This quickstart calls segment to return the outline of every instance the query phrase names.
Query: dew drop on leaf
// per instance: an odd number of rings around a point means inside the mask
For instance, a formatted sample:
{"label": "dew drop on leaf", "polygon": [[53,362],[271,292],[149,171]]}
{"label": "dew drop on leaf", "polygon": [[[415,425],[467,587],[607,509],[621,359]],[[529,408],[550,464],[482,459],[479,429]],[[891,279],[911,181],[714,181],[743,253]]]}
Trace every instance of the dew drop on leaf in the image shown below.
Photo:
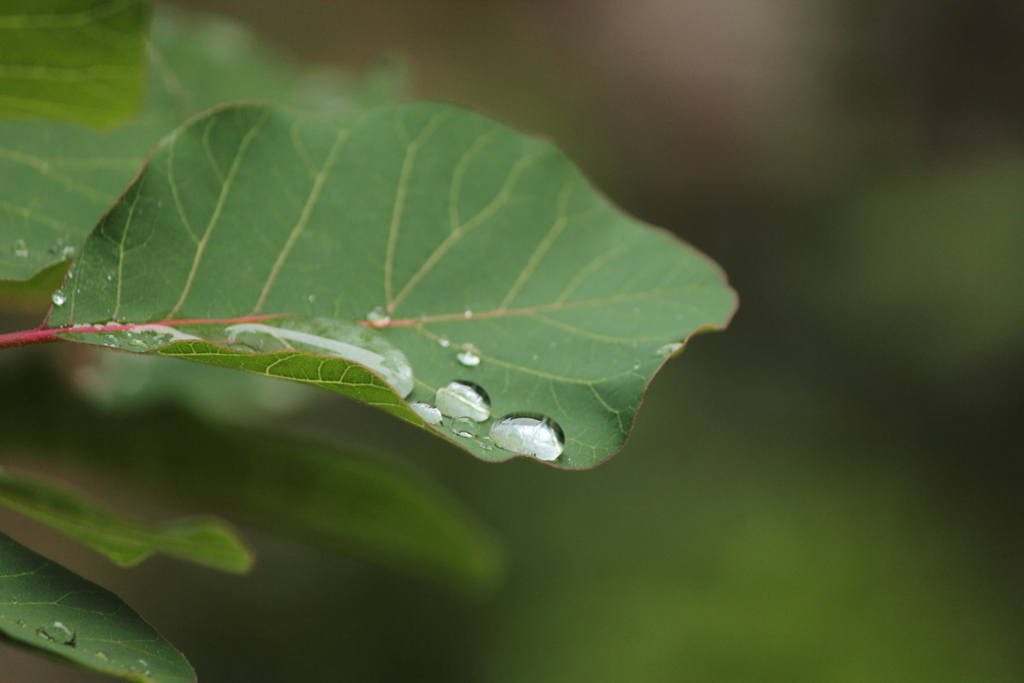
{"label": "dew drop on leaf", "polygon": [[327,355],[346,359],[362,365],[383,379],[403,398],[411,393],[415,383],[412,367],[404,354],[380,334],[357,323],[328,318],[296,316],[268,322],[273,324],[244,323],[228,326],[224,330],[229,343],[258,349],[264,353],[290,349],[321,355]]}
{"label": "dew drop on leaf", "polygon": [[457,355],[458,362],[464,366],[471,367],[478,366],[481,362],[480,351],[473,344],[467,344],[463,346],[463,348]]}
{"label": "dew drop on leaf", "polygon": [[14,242],[12,249],[14,256],[21,258],[27,258],[29,255],[28,247],[24,239],[20,238]]}
{"label": "dew drop on leaf", "polygon": [[436,426],[441,424],[442,420],[442,416],[440,410],[436,407],[426,403],[420,402],[413,402],[408,405],[417,415],[430,425]]}
{"label": "dew drop on leaf", "polygon": [[438,343],[441,347],[445,348],[448,348],[451,344],[450,340],[445,337],[441,337],[438,339]]}
{"label": "dew drop on leaf", "polygon": [[103,661],[109,661],[109,657],[106,653],[101,651],[98,651],[94,653],[96,657]]}
{"label": "dew drop on leaf", "polygon": [[64,258],[69,258],[74,256],[76,252],[76,247],[68,245],[64,247],[61,253]]}
{"label": "dew drop on leaf", "polygon": [[67,297],[63,290],[59,289],[52,293],[51,298],[52,301],[55,306],[61,306],[67,301]]}
{"label": "dew drop on leaf", "polygon": [[683,344],[678,342],[674,343],[666,344],[660,347],[654,352],[654,356],[659,357],[663,357],[671,355],[682,348]]}
{"label": "dew drop on leaf", "polygon": [[464,380],[455,380],[437,391],[435,401],[439,410],[443,415],[454,418],[463,417],[478,421],[486,420],[490,415],[490,399],[486,391],[478,385]]}
{"label": "dew drop on leaf", "polygon": [[449,419],[448,428],[456,435],[463,438],[475,438],[478,427],[478,422],[466,417],[457,417]]}
{"label": "dew drop on leaf", "polygon": [[494,446],[493,440],[489,437],[484,437],[477,440],[477,444],[484,450],[493,450]]}
{"label": "dew drop on leaf", "polygon": [[390,320],[388,313],[383,307],[377,306],[370,310],[366,315],[366,321],[376,324],[387,324]]}
{"label": "dew drop on leaf", "polygon": [[491,425],[490,437],[498,448],[520,454],[530,455],[545,461],[553,461],[563,452],[565,440],[563,429],[549,417],[537,413],[519,412],[506,415]]}

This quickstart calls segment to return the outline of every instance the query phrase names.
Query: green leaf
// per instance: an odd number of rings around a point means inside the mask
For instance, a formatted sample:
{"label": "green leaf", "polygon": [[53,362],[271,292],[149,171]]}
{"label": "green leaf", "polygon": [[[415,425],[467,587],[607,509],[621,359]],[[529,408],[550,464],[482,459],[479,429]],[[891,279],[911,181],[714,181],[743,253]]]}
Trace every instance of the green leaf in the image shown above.
{"label": "green leaf", "polygon": [[79,667],[136,681],[160,683],[190,683],[196,680],[194,672],[184,656],[116,595],[26,548],[0,532],[0,634],[11,643],[44,653],[59,660]]}
{"label": "green leaf", "polygon": [[116,514],[56,484],[34,479],[13,476],[0,470],[0,504],[50,526],[89,546],[122,566],[132,566],[158,552],[228,571],[245,572],[252,566],[253,556],[240,538],[222,521],[212,518],[190,518],[159,524],[153,524]]}
{"label": "green leaf", "polygon": [[395,68],[378,70],[357,82],[332,69],[300,67],[265,48],[236,24],[220,19],[197,19],[161,8],[156,14],[153,29],[152,70],[148,101],[142,115],[125,126],[105,133],[65,124],[30,121],[0,121],[0,237],[0,302],[9,286],[1,280],[25,280],[53,264],[70,258],[102,215],[139,170],[149,150],[165,135],[192,115],[226,101],[249,99],[277,101],[316,110],[362,107],[395,99],[402,88],[401,75]]}
{"label": "green leaf", "polygon": [[[501,556],[495,541],[472,514],[438,486],[414,470],[397,463],[307,441],[248,430],[210,425],[175,407],[109,414],[69,392],[56,378],[52,366],[39,362],[23,366],[17,374],[0,376],[0,448],[8,452],[31,452],[33,467],[47,463],[59,469],[69,464],[96,472],[108,480],[156,493],[171,501],[194,506],[402,570],[415,572],[472,589],[485,589],[495,584],[501,570]],[[109,434],[121,435],[115,449],[109,444]],[[175,359],[153,358],[161,363],[183,364]]]}
{"label": "green leaf", "polygon": [[[351,324],[379,306],[386,310],[367,323],[408,359],[417,382],[408,400],[433,403],[437,390],[460,378],[482,386],[490,395],[492,416],[522,411],[547,415],[565,431],[565,452],[555,463],[564,468],[592,468],[623,446],[649,379],[696,332],[726,326],[737,300],[715,263],[668,233],[628,217],[597,193],[555,147],[457,107],[419,103],[368,111],[313,115],[267,106],[231,106],[194,120],[160,143],[144,170],[91,234],[66,285],[67,302],[52,311],[50,326],[88,325],[64,333],[65,338],[182,357],[315,384],[344,393],[423,425],[381,375],[366,370],[362,361],[322,342],[295,344],[295,330]],[[441,428],[433,430],[484,460],[501,461],[515,454]],[[237,339],[238,326],[257,326],[275,346],[256,348]],[[458,354],[472,352],[483,362],[460,363]],[[280,315],[305,316],[289,323]]]}
{"label": "green leaf", "polygon": [[142,104],[146,73],[145,42],[150,4],[145,0],[25,0],[0,4],[0,117],[57,119],[107,128],[135,114]]}

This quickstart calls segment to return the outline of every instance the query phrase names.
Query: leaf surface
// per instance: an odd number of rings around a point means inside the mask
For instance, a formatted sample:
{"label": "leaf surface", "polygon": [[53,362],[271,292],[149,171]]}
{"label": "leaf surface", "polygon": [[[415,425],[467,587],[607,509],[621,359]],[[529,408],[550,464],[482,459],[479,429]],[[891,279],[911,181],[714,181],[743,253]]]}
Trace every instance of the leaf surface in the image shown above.
{"label": "leaf surface", "polygon": [[108,128],[137,112],[142,104],[146,76],[145,45],[149,6],[147,0],[24,0],[0,3],[0,117],[56,119]]}
{"label": "leaf surface", "polygon": [[23,546],[0,532],[0,635],[11,642],[46,654],[79,667],[136,681],[159,683],[191,683],[197,679],[185,657],[116,595]]}
{"label": "leaf surface", "polygon": [[331,69],[300,67],[267,49],[237,24],[220,19],[197,19],[161,7],[154,19],[148,99],[142,114],[116,130],[101,132],[67,124],[33,121],[0,121],[0,264],[0,302],[11,285],[2,280],[26,280],[48,266],[70,259],[91,229],[141,167],[148,152],[163,137],[190,116],[229,100],[257,99],[288,103],[313,110],[361,107],[395,98],[403,85],[396,69],[381,69],[358,83]]}
{"label": "leaf surface", "polygon": [[228,571],[245,572],[252,566],[253,555],[238,536],[225,523],[213,518],[195,518],[178,520],[157,525],[117,514],[57,484],[9,474],[0,470],[0,504],[30,517],[74,538],[103,554],[121,566],[132,566],[158,552]]}
{"label": "leaf surface", "polygon": [[[416,103],[367,111],[312,115],[270,106],[231,106],[193,121],[160,143],[147,166],[91,234],[65,287],[67,300],[50,314],[50,327],[83,326],[61,332],[67,339],[177,356],[315,384],[344,393],[421,424],[392,386],[353,358],[285,344],[270,351],[237,344],[229,331],[239,325],[288,326],[286,315],[348,324],[379,308],[370,326],[406,356],[417,379],[409,401],[433,403],[436,391],[454,380],[470,380],[490,394],[492,416],[522,411],[546,415],[565,431],[565,451],[554,464],[567,468],[590,468],[614,454],[624,443],[649,380],[666,359],[696,332],[726,326],[737,300],[715,263],[671,235],[627,216],[598,194],[555,147],[456,106]],[[440,427],[435,431],[484,460],[501,461],[515,454]]]}

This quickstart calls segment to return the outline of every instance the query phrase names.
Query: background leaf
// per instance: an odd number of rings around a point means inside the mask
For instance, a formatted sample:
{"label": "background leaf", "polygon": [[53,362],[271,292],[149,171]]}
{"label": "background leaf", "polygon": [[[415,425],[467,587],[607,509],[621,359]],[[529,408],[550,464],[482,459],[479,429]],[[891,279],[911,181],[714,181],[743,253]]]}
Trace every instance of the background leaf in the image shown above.
{"label": "background leaf", "polygon": [[112,593],[24,547],[0,532],[0,634],[14,643],[41,651],[81,667],[131,680],[159,683],[183,683],[196,681],[194,672],[184,657],[122,600]]}
{"label": "background leaf", "polygon": [[263,46],[238,24],[221,19],[195,18],[162,7],[154,19],[148,104],[138,118],[113,131],[99,132],[72,125],[33,121],[3,121],[0,125],[0,236],[0,301],[11,286],[2,280],[26,280],[48,266],[70,258],[105,211],[141,167],[148,151],[164,136],[190,116],[221,103],[241,99],[259,99],[289,103],[309,109],[341,109],[366,106],[397,98],[403,86],[402,71],[396,67],[383,68],[359,82],[329,68],[302,68]]}
{"label": "background leaf", "polygon": [[[230,348],[223,329],[226,320],[269,314],[299,314],[355,321],[380,306],[391,316],[373,326],[408,357],[418,382],[409,400],[432,402],[436,390],[457,379],[471,380],[489,392],[494,416],[526,410],[551,417],[564,429],[567,448],[556,464],[568,468],[591,468],[622,448],[650,377],[695,331],[726,326],[737,302],[716,264],[670,235],[628,217],[596,193],[557,149],[471,112],[444,105],[421,103],[367,111],[313,116],[261,105],[229,107],[194,121],[161,143],[143,172],[89,237],[66,285],[67,302],[51,312],[51,327],[114,321],[130,325],[73,330],[65,337],[132,349],[132,325],[173,320],[180,342],[166,328],[159,352],[328,386],[408,418],[412,415],[385,383],[343,361],[293,352],[255,354]],[[481,458],[500,462],[514,454],[439,428],[439,433]],[[474,348],[482,362],[467,368],[457,354]]]}
{"label": "background leaf", "polygon": [[101,127],[109,127],[136,113],[142,104],[146,73],[145,44],[150,4],[145,0],[24,0],[0,4],[0,116],[55,119]]}
{"label": "background leaf", "polygon": [[[501,556],[496,542],[471,513],[437,485],[409,467],[333,447],[259,431],[213,426],[178,408],[153,405],[143,410],[110,414],[77,397],[61,385],[48,363],[23,363],[18,371],[0,375],[0,396],[9,397],[0,411],[0,446],[6,453],[31,453],[27,465],[81,468],[134,490],[146,490],[175,503],[217,513],[385,565],[477,590],[493,585],[501,570]],[[131,435],[111,448],[109,434]],[[184,364],[173,359],[153,358],[161,363]]]}
{"label": "background leaf", "polygon": [[245,572],[252,566],[253,555],[234,531],[221,521],[213,518],[182,519],[160,524],[152,524],[114,513],[56,484],[9,474],[0,470],[0,504],[54,528],[78,540],[123,566],[132,566],[158,552],[228,571]]}

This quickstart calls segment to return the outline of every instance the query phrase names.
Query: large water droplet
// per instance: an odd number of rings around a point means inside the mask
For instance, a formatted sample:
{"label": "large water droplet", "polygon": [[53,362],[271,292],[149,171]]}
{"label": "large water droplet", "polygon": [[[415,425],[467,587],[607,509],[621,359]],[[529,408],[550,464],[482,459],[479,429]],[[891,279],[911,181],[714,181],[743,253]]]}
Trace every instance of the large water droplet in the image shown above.
{"label": "large water droplet", "polygon": [[62,290],[58,289],[52,293],[51,298],[54,305],[58,306],[62,306],[67,300],[67,296]]}
{"label": "large water droplet", "polygon": [[12,249],[14,256],[21,258],[25,258],[29,256],[29,252],[28,247],[24,239],[20,238],[14,242]]}
{"label": "large water droplet", "polygon": [[477,435],[478,422],[466,417],[457,417],[451,418],[448,424],[448,428],[456,435],[463,438],[473,438]]}
{"label": "large water droplet", "polygon": [[481,363],[480,350],[472,344],[465,344],[457,355],[457,359],[459,363],[465,366],[470,367],[478,366]]}
{"label": "large water droplet", "polygon": [[442,421],[442,416],[440,410],[436,407],[426,403],[420,402],[413,402],[408,405],[416,414],[429,424],[435,426],[440,425]]}
{"label": "large water droplet", "polygon": [[531,455],[545,461],[552,461],[559,457],[564,449],[565,438],[561,428],[552,418],[536,413],[520,412],[506,415],[491,425],[490,436],[497,447],[519,454]]}
{"label": "large water droplet", "polygon": [[682,348],[684,344],[676,342],[664,345],[655,350],[654,355],[656,357],[665,357],[673,354]]}
{"label": "large water droplet", "polygon": [[451,417],[465,417],[477,421],[486,420],[490,415],[490,400],[486,391],[478,385],[464,380],[455,380],[437,391],[435,401],[439,410],[443,415]]}
{"label": "large water droplet", "polygon": [[255,348],[265,353],[289,349],[342,358],[358,363],[378,375],[404,398],[411,393],[415,382],[412,367],[404,354],[380,334],[357,323],[327,318],[297,316],[269,320],[265,323],[245,323],[232,325],[224,329],[229,343]]}
{"label": "large water droplet", "polygon": [[390,320],[388,313],[383,307],[377,306],[370,310],[366,315],[366,320],[374,324],[380,324],[380,325],[388,323]]}

